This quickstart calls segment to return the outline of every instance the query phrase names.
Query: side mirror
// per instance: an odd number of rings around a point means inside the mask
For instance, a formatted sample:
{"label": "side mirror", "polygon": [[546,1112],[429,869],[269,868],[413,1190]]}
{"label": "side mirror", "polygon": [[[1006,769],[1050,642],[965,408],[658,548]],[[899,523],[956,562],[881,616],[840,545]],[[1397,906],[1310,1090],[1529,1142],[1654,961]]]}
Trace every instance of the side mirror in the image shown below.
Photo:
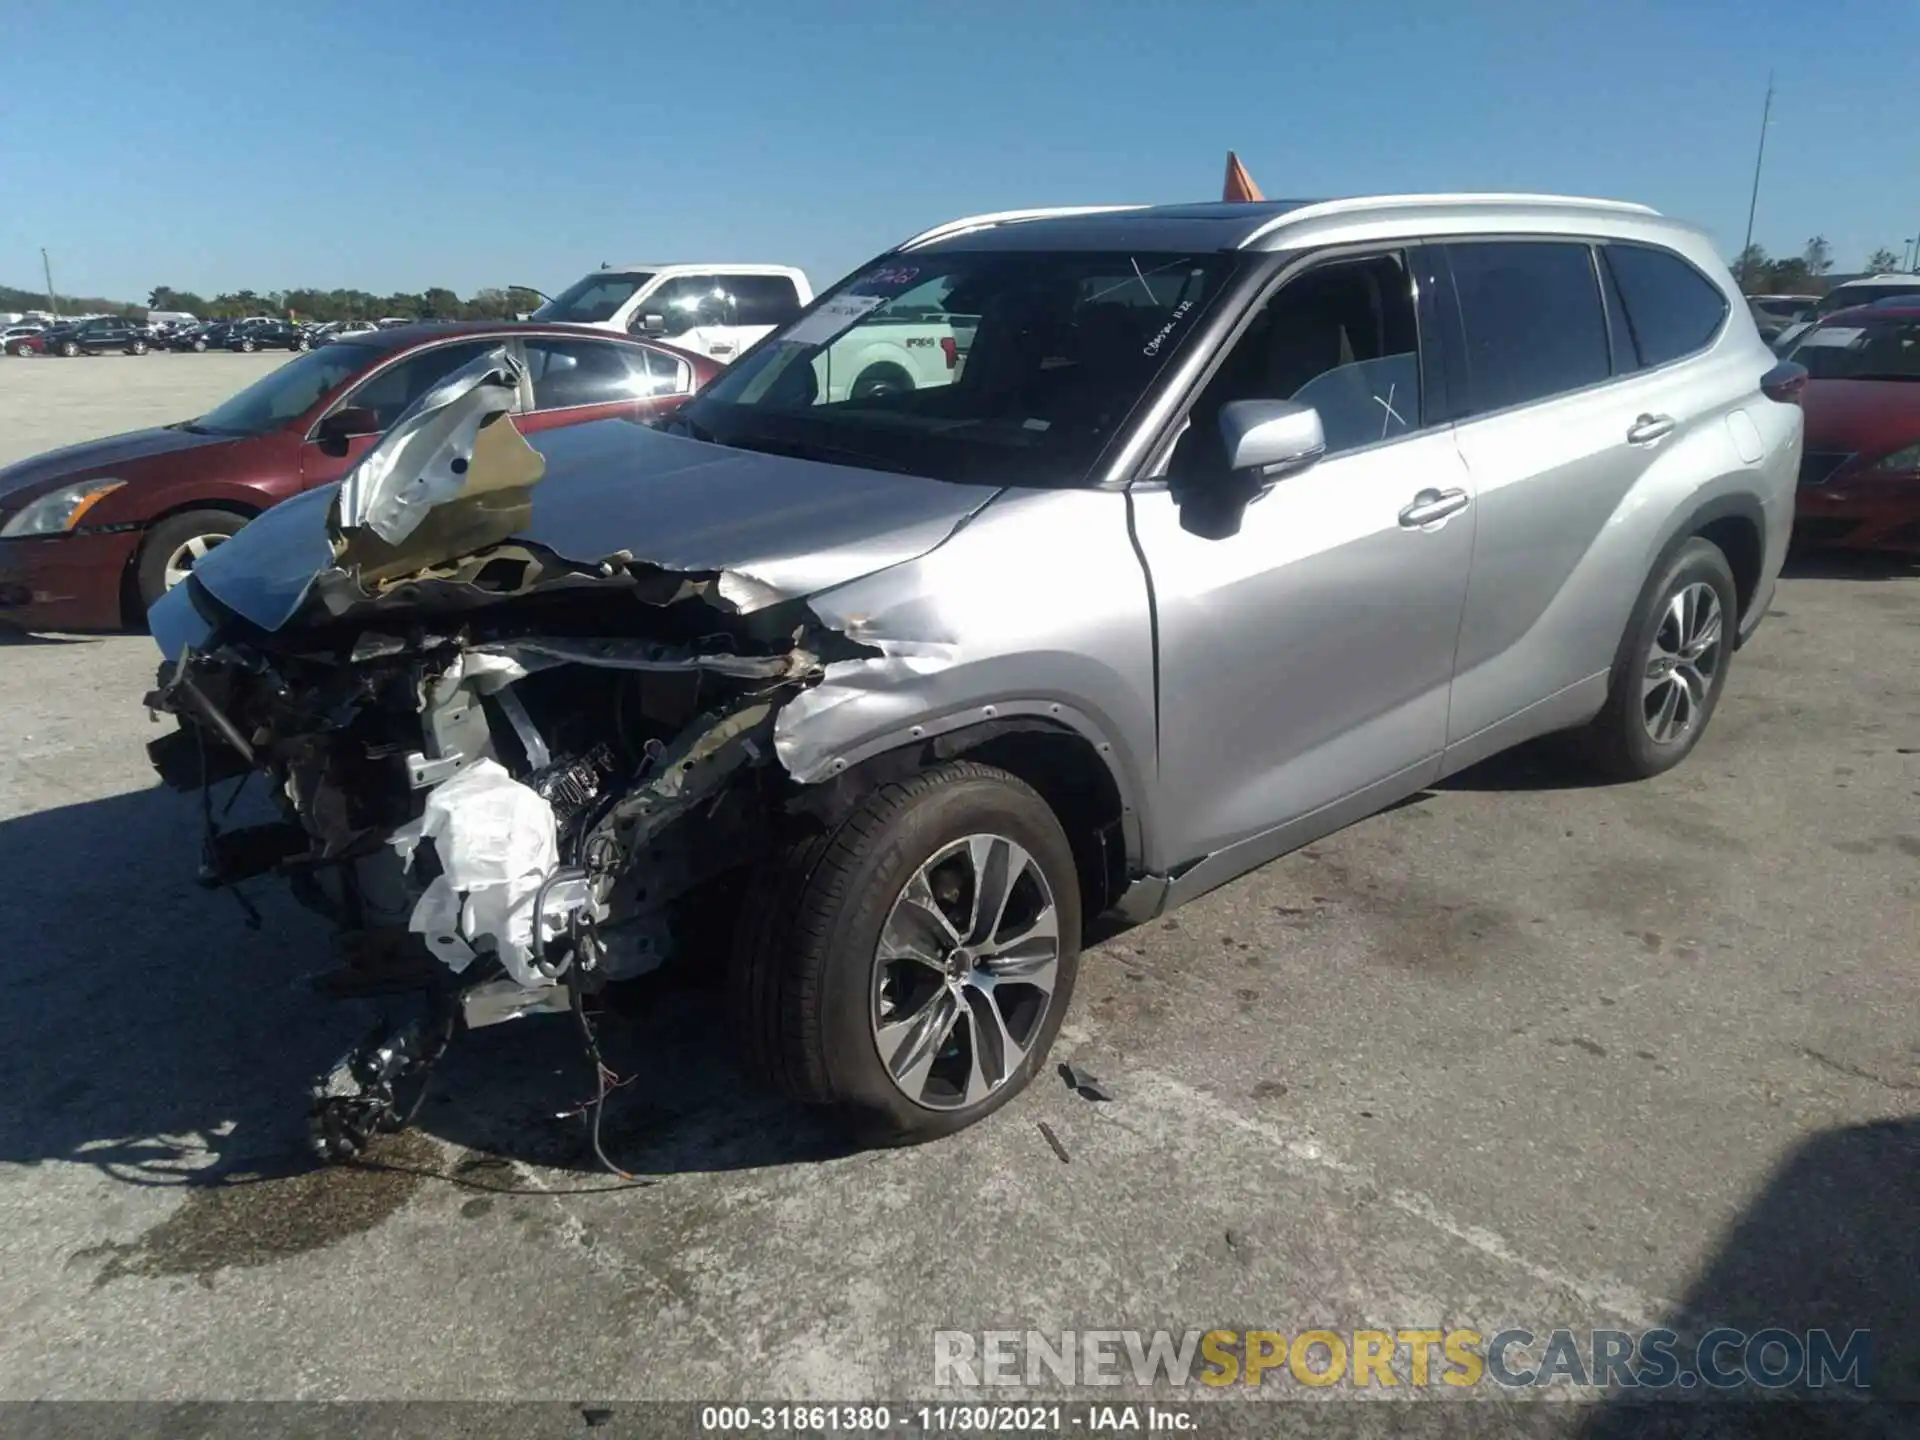
{"label": "side mirror", "polygon": [[1229,470],[1266,482],[1310,468],[1325,452],[1326,444],[1322,422],[1316,408],[1289,401],[1244,400],[1230,402],[1222,407],[1219,419]]}
{"label": "side mirror", "polygon": [[641,315],[631,328],[633,333],[656,337],[665,336],[668,332],[666,316],[656,313],[649,313]]}
{"label": "side mirror", "polygon": [[363,407],[347,407],[332,412],[319,425],[316,438],[324,452],[337,457],[347,453],[349,440],[360,437],[379,434],[383,428],[377,411]]}

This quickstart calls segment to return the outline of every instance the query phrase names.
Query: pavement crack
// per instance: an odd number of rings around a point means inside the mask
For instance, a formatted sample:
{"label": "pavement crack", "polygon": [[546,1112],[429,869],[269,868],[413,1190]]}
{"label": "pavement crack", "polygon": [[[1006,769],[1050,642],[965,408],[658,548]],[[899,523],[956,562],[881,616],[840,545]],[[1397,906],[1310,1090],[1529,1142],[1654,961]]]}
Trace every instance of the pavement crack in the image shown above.
{"label": "pavement crack", "polygon": [[1837,1073],[1867,1082],[1895,1092],[1920,1093],[1920,1083],[1892,1080],[1845,1061],[1836,1059],[1812,1048],[1802,1046],[1800,1050],[1802,1056]]}

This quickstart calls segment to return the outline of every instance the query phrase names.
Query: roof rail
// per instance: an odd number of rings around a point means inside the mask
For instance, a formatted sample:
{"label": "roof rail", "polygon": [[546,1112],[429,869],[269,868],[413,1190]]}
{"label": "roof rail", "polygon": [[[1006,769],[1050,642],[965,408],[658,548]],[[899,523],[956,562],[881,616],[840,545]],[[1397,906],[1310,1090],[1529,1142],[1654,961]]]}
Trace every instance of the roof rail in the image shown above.
{"label": "roof rail", "polygon": [[1116,212],[1149,208],[1143,205],[1089,205],[1053,207],[1003,211],[960,218],[926,230],[897,246],[897,250],[909,250],[940,239],[1001,224],[1038,219]]}
{"label": "roof rail", "polygon": [[1657,216],[1660,212],[1641,204],[1588,197],[1514,192],[1464,192],[1420,194],[1360,196],[1315,202],[1273,217],[1243,238],[1238,248],[1245,248],[1267,233],[1308,219],[1374,209],[1435,208],[1454,205],[1503,203],[1526,205],[1545,205]]}

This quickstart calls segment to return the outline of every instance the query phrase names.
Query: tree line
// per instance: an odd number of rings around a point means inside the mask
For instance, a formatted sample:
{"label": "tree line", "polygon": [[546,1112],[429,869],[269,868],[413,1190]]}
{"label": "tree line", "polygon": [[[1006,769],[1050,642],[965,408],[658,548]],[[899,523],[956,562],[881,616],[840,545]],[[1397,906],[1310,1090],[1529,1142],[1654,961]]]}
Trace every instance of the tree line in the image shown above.
{"label": "tree line", "polygon": [[481,289],[465,300],[449,288],[435,287],[417,293],[399,292],[383,295],[352,289],[296,289],[257,293],[250,290],[220,293],[210,298],[160,285],[149,293],[147,309],[185,311],[204,318],[226,318],[268,313],[304,321],[371,320],[392,316],[426,320],[501,320],[537,308],[542,301],[536,292],[516,287]]}
{"label": "tree line", "polygon": [[[485,288],[464,299],[450,289],[436,287],[417,293],[399,292],[383,295],[353,289],[299,289],[258,293],[247,289],[208,296],[159,285],[150,291],[145,306],[102,298],[57,295],[54,308],[61,314],[117,314],[139,319],[149,310],[184,311],[204,319],[266,314],[316,321],[386,318],[502,320],[537,308],[542,301],[536,292],[518,287]],[[0,285],[0,310],[35,311],[50,308],[47,293]]]}
{"label": "tree line", "polygon": [[[1834,267],[1832,249],[1825,237],[1816,235],[1807,241],[1799,254],[1785,257],[1773,257],[1759,244],[1750,244],[1730,261],[1730,268],[1746,294],[1824,294],[1833,284],[1828,278]],[[1902,256],[1884,246],[1868,255],[1863,273],[1872,274],[1899,272],[1905,268]]]}

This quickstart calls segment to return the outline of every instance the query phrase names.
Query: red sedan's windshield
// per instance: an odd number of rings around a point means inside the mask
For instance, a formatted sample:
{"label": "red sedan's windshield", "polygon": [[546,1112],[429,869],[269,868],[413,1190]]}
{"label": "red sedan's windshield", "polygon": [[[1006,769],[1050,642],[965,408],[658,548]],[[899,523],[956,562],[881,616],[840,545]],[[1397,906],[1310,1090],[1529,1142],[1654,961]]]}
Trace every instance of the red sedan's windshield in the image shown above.
{"label": "red sedan's windshield", "polygon": [[308,353],[269,373],[191,424],[199,432],[242,437],[265,433],[307,412],[331,389],[375,363],[388,352],[384,348],[348,343],[336,343]]}
{"label": "red sedan's windshield", "polygon": [[1788,357],[1805,368],[1813,379],[1896,380],[1920,380],[1920,315],[1904,314],[1876,317],[1857,311],[1834,317],[1810,330],[1794,347]]}

